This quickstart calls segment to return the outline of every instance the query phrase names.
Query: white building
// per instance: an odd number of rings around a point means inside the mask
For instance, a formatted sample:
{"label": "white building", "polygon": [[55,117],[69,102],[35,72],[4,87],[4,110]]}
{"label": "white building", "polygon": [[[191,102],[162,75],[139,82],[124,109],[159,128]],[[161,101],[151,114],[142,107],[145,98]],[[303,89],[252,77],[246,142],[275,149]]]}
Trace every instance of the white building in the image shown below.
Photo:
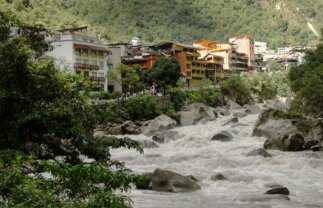
{"label": "white building", "polygon": [[101,43],[95,36],[90,35],[86,33],[87,28],[85,27],[79,28],[65,29],[53,32],[47,35],[46,40],[50,42],[53,47],[52,51],[48,52],[48,55],[54,57],[57,64],[61,69],[67,68],[72,69],[77,73],[83,73],[86,78],[101,85],[105,92],[108,90],[108,86],[107,73],[109,71],[110,67],[108,55],[111,53],[105,45]]}
{"label": "white building", "polygon": [[292,53],[293,47],[289,46],[290,47],[282,47],[277,49],[278,56],[279,55],[287,55]]}
{"label": "white building", "polygon": [[267,43],[265,42],[255,41],[254,44],[254,50],[255,54],[263,54],[267,53]]}

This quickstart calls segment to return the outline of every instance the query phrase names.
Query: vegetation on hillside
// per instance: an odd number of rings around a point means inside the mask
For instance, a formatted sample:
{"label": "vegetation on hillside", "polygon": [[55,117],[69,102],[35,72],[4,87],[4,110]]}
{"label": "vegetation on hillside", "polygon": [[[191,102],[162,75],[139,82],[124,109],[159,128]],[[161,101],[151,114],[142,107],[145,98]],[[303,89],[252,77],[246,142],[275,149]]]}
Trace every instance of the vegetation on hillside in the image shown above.
{"label": "vegetation on hillside", "polygon": [[299,45],[306,45],[316,43],[318,39],[308,26],[308,22],[312,24],[316,30],[320,30],[323,26],[321,19],[323,19],[323,1],[311,1],[304,4],[303,0],[232,0],[228,1],[216,0],[175,0],[171,1],[165,0],[135,0],[131,1],[125,0],[32,0],[25,1],[17,0],[0,0],[1,7],[8,6],[20,17],[34,23],[41,23],[46,27],[53,29],[65,27],[89,25],[92,32],[110,42],[127,42],[134,36],[140,37],[143,43],[149,44],[166,40],[172,40],[185,43],[189,43],[201,39],[212,39],[226,41],[232,36],[242,34],[253,34],[255,40],[267,41],[273,47],[292,44]]}
{"label": "vegetation on hillside", "polygon": [[298,66],[292,67],[289,74],[289,78],[291,83],[291,88],[295,94],[294,100],[292,101],[291,110],[295,112],[308,114],[306,115],[322,116],[323,108],[323,43],[318,45],[316,50],[308,51],[306,57],[306,62],[303,64]]}

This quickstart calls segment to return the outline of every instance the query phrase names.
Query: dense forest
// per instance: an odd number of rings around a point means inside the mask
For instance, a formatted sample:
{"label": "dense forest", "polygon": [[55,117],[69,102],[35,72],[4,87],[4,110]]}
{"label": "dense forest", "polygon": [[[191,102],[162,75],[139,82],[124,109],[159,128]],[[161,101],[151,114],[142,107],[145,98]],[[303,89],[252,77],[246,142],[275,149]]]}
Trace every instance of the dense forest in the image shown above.
{"label": "dense forest", "polygon": [[[310,1],[305,3],[301,0],[230,0],[226,1],[218,0],[122,0],[31,0],[24,1],[17,0],[0,0],[9,7],[19,15],[30,21],[43,24],[47,27],[54,29],[79,25],[89,25],[92,31],[110,42],[124,42],[135,36],[141,38],[143,43],[147,44],[167,40],[172,40],[187,43],[204,38],[225,41],[231,36],[239,34],[252,34],[256,40],[266,41],[273,47],[290,44],[299,45],[315,44],[318,40],[319,31],[323,26],[321,20],[323,16],[323,1]],[[317,35],[313,30],[317,31]]]}

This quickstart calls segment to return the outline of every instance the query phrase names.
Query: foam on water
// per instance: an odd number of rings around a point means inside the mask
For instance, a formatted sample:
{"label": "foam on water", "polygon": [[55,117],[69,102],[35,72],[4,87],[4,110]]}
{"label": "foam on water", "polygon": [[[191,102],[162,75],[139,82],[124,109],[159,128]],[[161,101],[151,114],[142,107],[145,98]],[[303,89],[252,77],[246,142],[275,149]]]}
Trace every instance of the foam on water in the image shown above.
{"label": "foam on water", "polygon": [[[306,151],[302,152],[284,152],[272,150],[268,152],[274,157],[265,158],[258,156],[248,158],[247,153],[263,146],[265,138],[259,137],[251,137],[252,129],[259,115],[248,115],[239,119],[238,125],[234,124],[223,125],[231,117],[222,117],[203,125],[198,125],[175,128],[175,130],[184,136],[180,139],[163,144],[158,148],[146,149],[144,154],[139,154],[132,150],[119,149],[111,152],[116,159],[125,162],[126,166],[137,173],[150,172],[157,168],[167,169],[185,175],[193,175],[199,179],[202,190],[191,193],[164,193],[142,190],[132,190],[130,195],[134,203],[134,208],[208,208],[212,207],[227,208],[239,207],[244,208],[268,208],[272,207],[279,208],[312,208],[323,207],[323,153]],[[290,191],[289,201],[284,196],[263,195],[269,188],[265,185],[269,183],[277,183],[287,187]],[[233,140],[228,142],[210,141],[213,135],[222,130],[230,132],[233,136]],[[210,178],[215,173],[222,173],[228,180],[213,182]],[[128,135],[135,140],[143,140],[152,138],[142,135]]]}

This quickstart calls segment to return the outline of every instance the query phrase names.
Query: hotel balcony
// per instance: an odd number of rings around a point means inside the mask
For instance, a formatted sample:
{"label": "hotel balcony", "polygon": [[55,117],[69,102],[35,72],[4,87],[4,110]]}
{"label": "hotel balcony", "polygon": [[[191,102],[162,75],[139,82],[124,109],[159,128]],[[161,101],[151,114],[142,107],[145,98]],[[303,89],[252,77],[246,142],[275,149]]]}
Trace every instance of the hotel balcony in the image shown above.
{"label": "hotel balcony", "polygon": [[101,82],[105,82],[105,78],[103,77],[93,77],[89,76],[88,78],[90,81]]}
{"label": "hotel balcony", "polygon": [[75,63],[74,66],[75,69],[90,70],[99,70],[100,67],[98,65],[94,65],[81,63]]}

